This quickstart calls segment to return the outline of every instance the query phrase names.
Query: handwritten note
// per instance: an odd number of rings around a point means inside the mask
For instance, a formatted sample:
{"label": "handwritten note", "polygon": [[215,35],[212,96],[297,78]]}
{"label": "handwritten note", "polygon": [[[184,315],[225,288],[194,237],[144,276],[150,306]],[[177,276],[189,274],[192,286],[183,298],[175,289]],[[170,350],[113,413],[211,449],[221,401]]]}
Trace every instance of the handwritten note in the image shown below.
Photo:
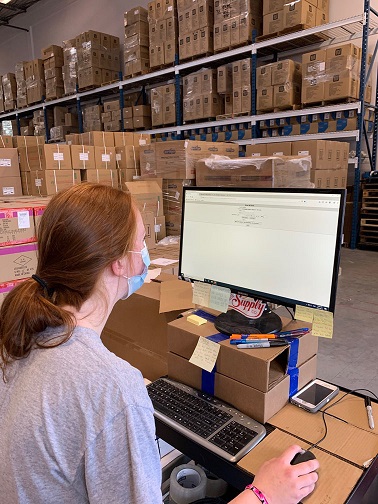
{"label": "handwritten note", "polygon": [[200,282],[194,282],[193,289],[193,297],[192,302],[195,304],[200,305],[204,307],[209,307],[210,301],[210,295],[211,285]]}
{"label": "handwritten note", "polygon": [[295,311],[295,319],[298,320],[307,322],[311,323],[313,322],[314,314],[318,311],[314,309],[300,305],[297,305]]}
{"label": "handwritten note", "polygon": [[231,293],[231,289],[212,285],[210,292],[210,302],[209,307],[217,310],[221,312],[226,313],[228,309],[229,302]]}
{"label": "handwritten note", "polygon": [[209,340],[204,337],[200,337],[198,341],[197,345],[189,361],[191,363],[209,372],[213,371],[219,352],[220,348],[219,344]]}
{"label": "handwritten note", "polygon": [[312,334],[315,336],[327,338],[331,339],[333,335],[333,313],[331,312],[316,310],[314,314],[312,330]]}

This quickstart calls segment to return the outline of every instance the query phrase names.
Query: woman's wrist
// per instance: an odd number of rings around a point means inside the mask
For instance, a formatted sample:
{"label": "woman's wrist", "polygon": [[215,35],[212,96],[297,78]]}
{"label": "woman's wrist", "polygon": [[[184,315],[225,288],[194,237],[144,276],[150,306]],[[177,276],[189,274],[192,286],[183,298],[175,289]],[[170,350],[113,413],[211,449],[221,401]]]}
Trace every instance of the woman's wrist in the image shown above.
{"label": "woman's wrist", "polygon": [[262,504],[269,504],[268,500],[265,494],[252,483],[248,485],[247,485],[245,489],[250,491],[255,495],[257,499],[256,502],[260,502]]}

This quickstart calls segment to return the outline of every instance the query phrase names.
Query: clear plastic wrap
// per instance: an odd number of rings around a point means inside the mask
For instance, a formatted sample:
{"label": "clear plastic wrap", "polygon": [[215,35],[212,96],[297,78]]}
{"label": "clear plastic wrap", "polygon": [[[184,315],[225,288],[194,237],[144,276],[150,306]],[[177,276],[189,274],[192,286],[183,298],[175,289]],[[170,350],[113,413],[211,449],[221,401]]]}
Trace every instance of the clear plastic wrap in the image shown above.
{"label": "clear plastic wrap", "polygon": [[181,214],[182,210],[183,192],[183,188],[187,186],[194,186],[194,180],[190,179],[163,179],[163,187],[162,191],[163,195],[163,200],[164,214]]}
{"label": "clear plastic wrap", "polygon": [[314,186],[311,182],[311,156],[273,156],[231,159],[227,157],[215,155],[201,160],[196,163],[196,186],[203,186],[226,187],[273,187],[277,188],[282,187],[287,187],[310,188]]}
{"label": "clear plastic wrap", "polygon": [[224,114],[224,100],[217,92],[217,69],[201,69],[200,71],[190,74],[183,79],[183,118],[184,122],[189,122],[193,120],[215,117],[220,114]]}
{"label": "clear plastic wrap", "polygon": [[62,69],[63,78],[64,86],[64,90],[65,94],[72,94],[76,92],[77,86],[77,74],[78,70],[77,65],[77,56],[76,39],[72,39],[63,42],[63,53],[64,65]]}

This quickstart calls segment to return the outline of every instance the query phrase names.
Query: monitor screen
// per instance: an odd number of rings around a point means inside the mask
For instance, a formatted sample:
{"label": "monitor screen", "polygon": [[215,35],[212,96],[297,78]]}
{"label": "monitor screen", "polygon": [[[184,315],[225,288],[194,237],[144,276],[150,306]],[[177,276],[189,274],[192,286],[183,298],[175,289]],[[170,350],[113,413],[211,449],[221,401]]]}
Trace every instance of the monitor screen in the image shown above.
{"label": "monitor screen", "polygon": [[292,307],[298,304],[334,312],[345,200],[345,191],[341,189],[326,190],[314,189],[272,189],[208,188],[184,187],[179,274],[185,280],[205,282],[229,288],[234,292],[270,302]]}

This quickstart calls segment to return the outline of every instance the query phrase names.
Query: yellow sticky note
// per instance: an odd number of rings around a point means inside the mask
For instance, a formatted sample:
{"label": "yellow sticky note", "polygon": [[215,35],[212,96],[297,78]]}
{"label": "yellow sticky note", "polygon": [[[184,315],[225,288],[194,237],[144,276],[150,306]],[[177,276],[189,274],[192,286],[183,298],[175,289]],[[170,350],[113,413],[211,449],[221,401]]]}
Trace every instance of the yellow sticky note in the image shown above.
{"label": "yellow sticky note", "polygon": [[319,310],[315,310],[313,321],[312,330],[312,334],[315,336],[327,338],[332,338],[333,334],[333,313],[331,312],[323,311]]}
{"label": "yellow sticky note", "polygon": [[317,310],[313,309],[314,308],[306,307],[301,305],[297,305],[295,309],[295,319],[298,320],[307,322],[311,323],[313,322],[314,314]]}
{"label": "yellow sticky note", "polygon": [[213,370],[217,359],[220,348],[219,344],[209,340],[204,337],[200,337],[197,344],[195,349],[189,361],[191,363],[209,372]]}
{"label": "yellow sticky note", "polygon": [[202,282],[194,282],[193,289],[193,296],[192,300],[193,304],[195,304],[200,305],[205,307],[209,307],[210,299],[210,294],[211,286],[210,284],[206,284]]}
{"label": "yellow sticky note", "polygon": [[221,312],[226,313],[228,309],[231,292],[231,289],[213,285],[212,284],[210,292],[210,302],[209,307],[217,310]]}
{"label": "yellow sticky note", "polygon": [[187,321],[194,324],[195,325],[199,326],[204,324],[208,321],[207,320],[203,318],[193,314],[187,317]]}

